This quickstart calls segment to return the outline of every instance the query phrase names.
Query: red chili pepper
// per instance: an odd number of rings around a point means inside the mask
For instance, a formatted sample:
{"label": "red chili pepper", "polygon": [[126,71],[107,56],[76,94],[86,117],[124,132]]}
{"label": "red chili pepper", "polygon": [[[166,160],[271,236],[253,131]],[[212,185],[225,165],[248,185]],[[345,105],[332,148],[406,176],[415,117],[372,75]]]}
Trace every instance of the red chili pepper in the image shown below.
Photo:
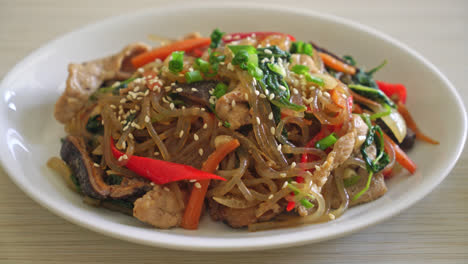
{"label": "red chili pepper", "polygon": [[286,209],[288,212],[294,209],[295,205],[295,202],[293,201],[289,201],[287,205]]}
{"label": "red chili pepper", "polygon": [[226,44],[227,43],[238,40],[247,38],[248,37],[257,38],[257,40],[262,40],[267,37],[271,35],[284,35],[288,36],[291,41],[296,41],[296,39],[291,35],[278,32],[240,32],[238,33],[233,33],[223,36],[223,40]]}
{"label": "red chili pepper", "polygon": [[[125,166],[132,171],[141,176],[152,181],[153,182],[160,185],[181,180],[201,180],[212,179],[225,181],[225,179],[219,176],[196,169],[190,166],[181,164],[148,158],[147,157],[131,156]],[[113,154],[116,159],[120,158],[124,153],[120,152],[115,146],[113,141],[111,138],[111,149]]]}
{"label": "red chili pepper", "polygon": [[385,93],[388,97],[393,98],[396,96],[401,102],[406,103],[407,91],[406,87],[402,84],[396,84],[388,83],[380,81],[376,81],[377,84],[380,90]]}
{"label": "red chili pepper", "polygon": [[301,176],[296,176],[295,179],[296,182],[300,184],[300,183],[304,183],[304,178]]}

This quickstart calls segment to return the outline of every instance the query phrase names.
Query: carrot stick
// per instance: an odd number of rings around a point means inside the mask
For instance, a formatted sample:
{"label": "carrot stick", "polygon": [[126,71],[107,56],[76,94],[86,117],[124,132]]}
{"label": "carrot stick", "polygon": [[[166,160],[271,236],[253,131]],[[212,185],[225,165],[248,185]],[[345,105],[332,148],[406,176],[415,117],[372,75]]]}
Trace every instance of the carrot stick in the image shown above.
{"label": "carrot stick", "polygon": [[439,142],[431,138],[423,133],[419,128],[412,117],[405,105],[400,101],[399,100],[397,104],[398,108],[398,112],[401,114],[409,128],[415,132],[416,138],[422,140],[431,144],[437,145],[440,143]]}
{"label": "carrot stick", "polygon": [[380,106],[380,104],[374,101],[360,95],[352,91],[350,91],[352,96],[355,101],[359,101],[359,102],[367,104],[378,107]]}
{"label": "carrot stick", "polygon": [[176,51],[190,51],[196,48],[203,46],[209,45],[212,39],[209,38],[191,38],[193,39],[188,39],[175,42],[165,46],[160,47],[136,56],[130,60],[135,68],[138,68],[159,58],[159,59],[163,60],[173,52]]}
{"label": "carrot stick", "polygon": [[[199,182],[202,188],[193,188],[182,220],[181,226],[186,229],[190,229],[193,230],[198,228],[199,221],[201,214],[203,204],[207,190],[211,180],[203,180]],[[202,167],[202,171],[213,173],[216,169],[219,164],[226,156],[237,148],[240,144],[236,138],[218,147],[206,160]]]}
{"label": "carrot stick", "polygon": [[356,68],[343,62],[338,60],[330,55],[322,52],[318,52],[325,65],[337,71],[342,72],[353,75],[356,73]]}
{"label": "carrot stick", "polygon": [[413,175],[416,170],[417,166],[416,165],[407,155],[389,136],[384,133],[383,132],[384,140],[386,141],[392,146],[395,152],[395,157],[396,161],[406,169]]}
{"label": "carrot stick", "polygon": [[339,92],[335,89],[334,89],[330,91],[331,98],[334,103],[339,107],[344,109],[345,107],[346,109],[346,99],[342,97],[342,93]]}

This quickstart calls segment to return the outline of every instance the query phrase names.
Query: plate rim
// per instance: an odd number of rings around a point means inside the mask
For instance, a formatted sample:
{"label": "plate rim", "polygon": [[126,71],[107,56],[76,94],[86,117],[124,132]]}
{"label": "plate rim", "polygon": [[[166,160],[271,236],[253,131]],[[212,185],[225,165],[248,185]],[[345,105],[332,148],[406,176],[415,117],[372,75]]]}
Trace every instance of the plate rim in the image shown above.
{"label": "plate rim", "polygon": [[[399,204],[385,211],[380,215],[371,215],[358,223],[350,223],[345,230],[338,228],[326,234],[312,237],[300,236],[296,233],[306,233],[314,231],[298,231],[287,234],[277,234],[253,239],[249,237],[237,238],[219,238],[191,237],[178,234],[159,233],[157,238],[137,237],[112,230],[111,228],[87,222],[82,222],[71,213],[65,212],[52,199],[45,199],[35,189],[24,184],[19,177],[15,176],[16,172],[6,161],[9,152],[0,152],[0,161],[10,179],[25,193],[36,202],[53,213],[70,222],[98,233],[135,243],[172,249],[198,251],[248,251],[289,247],[332,239],[350,234],[370,226],[375,225],[400,213],[421,200],[439,185],[450,173],[460,157],[465,145],[467,134],[467,114],[461,97],[457,90],[444,74],[428,60],[416,51],[401,42],[386,34],[366,25],[331,14],[277,4],[270,4],[266,6],[261,4],[241,2],[234,3],[222,2],[206,2],[194,4],[186,4],[182,7],[174,3],[146,9],[142,9],[92,22],[57,37],[43,44],[18,62],[11,70],[7,72],[0,84],[0,93],[4,93],[6,85],[10,78],[30,60],[52,45],[75,34],[79,34],[95,27],[108,24],[114,21],[168,11],[194,8],[198,9],[221,8],[252,8],[256,9],[280,11],[310,16],[351,27],[370,34],[399,48],[410,54],[425,65],[450,91],[454,95],[457,106],[457,110],[461,111],[463,135],[460,144],[452,156],[454,157],[438,178],[416,193],[409,194],[406,198],[409,202]],[[0,141],[0,145],[6,145],[4,141]],[[271,236],[278,239],[269,239]]]}

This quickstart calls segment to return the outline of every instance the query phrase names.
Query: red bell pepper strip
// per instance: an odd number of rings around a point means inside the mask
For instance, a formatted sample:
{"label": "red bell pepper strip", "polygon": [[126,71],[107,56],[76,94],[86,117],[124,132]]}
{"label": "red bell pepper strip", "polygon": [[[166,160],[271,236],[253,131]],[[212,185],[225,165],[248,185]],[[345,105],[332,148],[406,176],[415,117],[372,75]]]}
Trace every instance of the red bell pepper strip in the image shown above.
{"label": "red bell pepper strip", "polygon": [[292,41],[296,41],[296,39],[291,35],[278,32],[242,32],[238,33],[233,33],[225,35],[224,35],[222,39],[224,43],[228,43],[230,42],[239,40],[244,39],[248,37],[256,38],[258,40],[262,40],[269,36],[274,35],[285,35]]}
{"label": "red bell pepper strip", "polygon": [[[172,182],[183,180],[200,180],[213,179],[226,181],[225,179],[217,175],[199,170],[187,165],[169,162],[145,157],[131,156],[125,166],[132,171],[141,176],[152,181],[156,184],[163,185]],[[124,155],[124,153],[120,152],[115,146],[113,141],[111,138],[111,149],[114,156],[117,159]]]}
{"label": "red bell pepper strip", "polygon": [[406,87],[402,84],[396,84],[388,83],[380,81],[376,81],[377,84],[380,90],[385,93],[388,97],[392,99],[396,96],[398,100],[404,103],[406,103],[407,91]]}
{"label": "red bell pepper strip", "polygon": [[287,205],[286,209],[288,212],[294,209],[295,207],[295,202],[293,201],[289,201]]}

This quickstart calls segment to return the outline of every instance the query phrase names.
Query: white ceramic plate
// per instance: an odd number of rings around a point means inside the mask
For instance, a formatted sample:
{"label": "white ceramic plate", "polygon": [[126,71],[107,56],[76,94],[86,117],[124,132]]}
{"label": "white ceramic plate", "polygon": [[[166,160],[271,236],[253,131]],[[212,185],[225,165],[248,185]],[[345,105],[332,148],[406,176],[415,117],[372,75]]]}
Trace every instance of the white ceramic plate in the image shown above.
{"label": "white ceramic plate", "polygon": [[[74,223],[110,236],[143,244],[189,250],[234,251],[284,247],[329,239],[348,234],[388,218],[409,207],[433,190],[447,175],[453,167],[464,145],[466,133],[466,114],[459,95],[450,83],[431,63],[403,44],[375,30],[337,17],[281,7],[246,5],[199,5],[156,9],[108,19],[73,32],[47,44],[20,62],[5,78],[1,84],[0,91],[3,102],[0,107],[0,157],[12,180],[26,193],[36,201],[56,214]],[[69,62],[81,62],[113,53],[132,41],[145,40],[149,33],[176,38],[190,31],[199,31],[207,35],[215,26],[227,32],[252,31],[278,31],[292,33],[298,40],[312,40],[340,54],[353,54],[361,65],[373,66],[386,59],[390,62],[378,75],[378,79],[404,83],[408,89],[408,106],[425,132],[441,141],[440,146],[433,146],[419,142],[409,155],[420,167],[413,177],[404,172],[388,182],[389,190],[385,196],[371,203],[353,208],[342,217],[332,222],[295,228],[254,233],[229,228],[221,223],[214,223],[205,216],[202,220],[199,231],[188,231],[180,229],[164,230],[154,229],[128,216],[87,206],[78,195],[69,191],[60,179],[46,168],[45,163],[50,156],[58,155],[63,129],[53,118],[53,105],[63,90]]]}

